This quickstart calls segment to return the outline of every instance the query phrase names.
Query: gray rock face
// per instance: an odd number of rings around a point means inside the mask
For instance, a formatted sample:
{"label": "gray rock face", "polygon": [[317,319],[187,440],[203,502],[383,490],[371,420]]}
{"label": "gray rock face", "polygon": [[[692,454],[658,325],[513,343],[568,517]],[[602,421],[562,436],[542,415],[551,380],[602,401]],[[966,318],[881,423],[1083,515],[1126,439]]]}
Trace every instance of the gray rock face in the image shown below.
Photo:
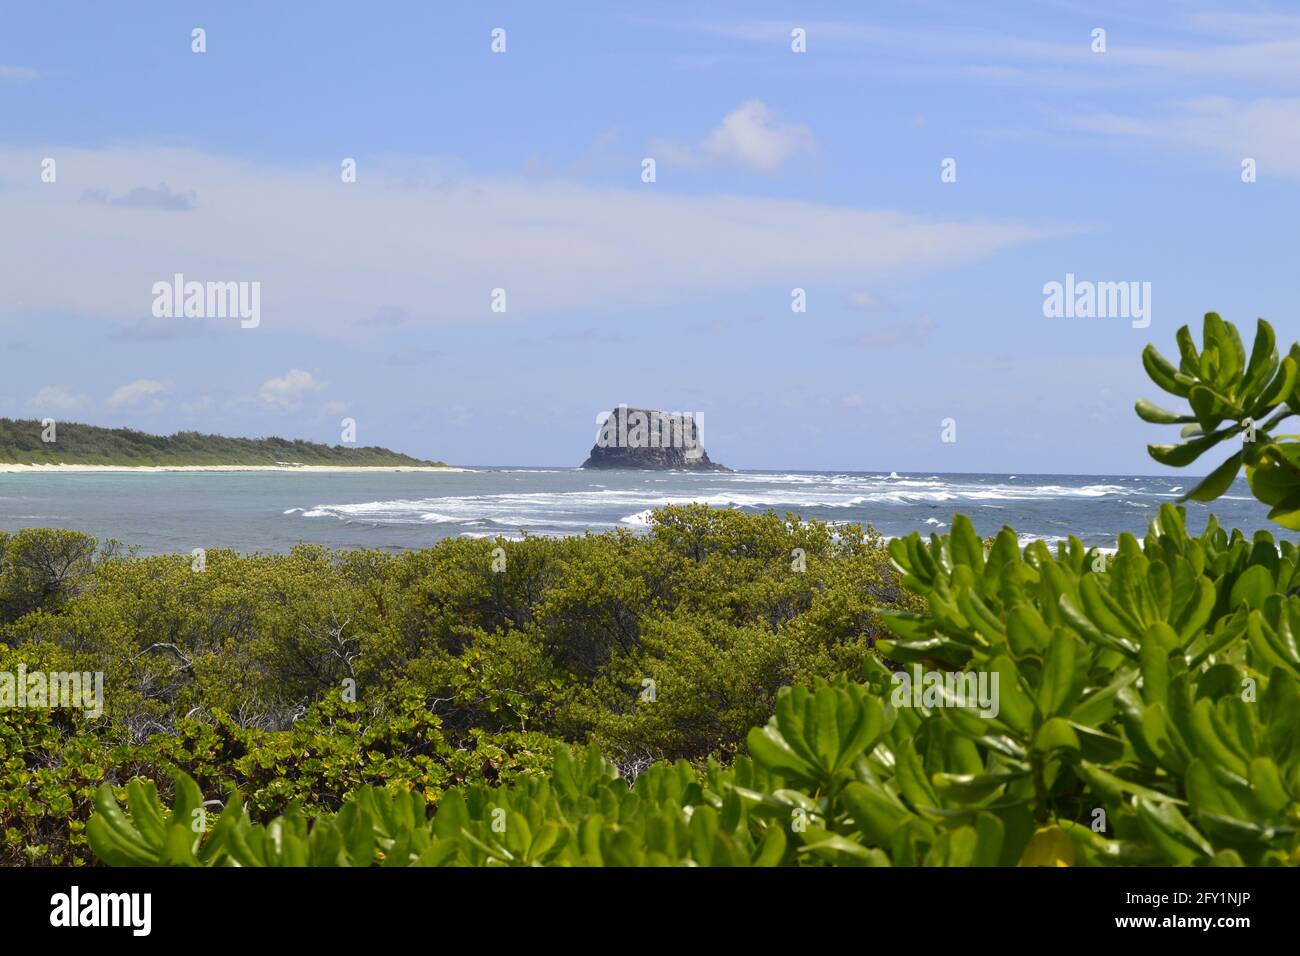
{"label": "gray rock face", "polygon": [[606,419],[588,458],[581,467],[585,469],[633,469],[729,472],[729,468],[711,461],[703,447],[699,418],[690,414],[631,408],[620,404]]}

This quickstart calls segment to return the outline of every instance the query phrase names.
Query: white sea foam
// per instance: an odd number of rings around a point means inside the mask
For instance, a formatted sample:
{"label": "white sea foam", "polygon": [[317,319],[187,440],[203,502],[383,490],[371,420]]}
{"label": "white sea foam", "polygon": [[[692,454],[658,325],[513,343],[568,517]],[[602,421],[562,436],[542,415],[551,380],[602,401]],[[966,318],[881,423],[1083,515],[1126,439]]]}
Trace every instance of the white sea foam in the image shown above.
{"label": "white sea foam", "polygon": [[435,512],[427,512],[419,516],[421,520],[433,523],[453,523],[462,520],[453,516],[442,514]]}
{"label": "white sea foam", "polygon": [[[650,511],[661,507],[699,503],[714,507],[818,516],[857,523],[896,524],[904,520],[913,527],[947,528],[950,513],[969,512],[980,528],[1008,523],[1025,532],[1024,540],[1062,540],[1034,524],[1044,515],[1059,526],[1059,518],[1070,514],[1054,508],[1044,511],[1040,504],[1060,503],[1061,508],[1079,508],[1090,502],[1107,502],[1110,508],[1149,509],[1172,496],[1168,485],[1149,478],[1136,487],[1128,477],[1074,483],[1067,479],[982,476],[930,476],[779,473],[601,473],[599,482],[584,480],[579,471],[515,469],[480,473],[456,489],[473,493],[321,504],[308,508],[289,508],[284,514],[370,525],[439,525],[461,534],[484,537],[522,529],[541,534],[563,534],[620,527],[643,530],[649,527]],[[982,509],[1001,513],[995,522],[978,519]],[[1020,517],[1022,508],[1037,507],[1028,522]],[[537,475],[537,482],[522,484],[524,480],[520,475]],[[453,490],[440,483],[439,491]]]}
{"label": "white sea foam", "polygon": [[594,487],[578,491],[519,492],[317,505],[310,509],[289,509],[286,514],[299,513],[306,517],[333,517],[380,521],[420,521],[449,522],[479,519],[526,524],[545,516],[557,519],[629,505],[638,506],[636,514],[652,508],[699,503],[715,507],[765,508],[853,508],[874,504],[897,505],[934,505],[961,502],[1023,501],[1102,497],[1134,492],[1117,485],[1104,484],[1077,486],[1058,485],[1018,486],[923,479],[897,479],[879,483],[873,479],[835,477],[821,482],[822,487],[809,487],[808,476],[794,476],[799,480],[783,483],[783,487],[749,490],[700,489],[699,493],[666,494],[644,488],[620,489]]}
{"label": "white sea foam", "polygon": [[1030,533],[1019,533],[1017,536],[1018,544],[1021,549],[1037,541],[1042,541],[1050,545],[1068,540],[1068,536],[1058,535],[1038,535]]}

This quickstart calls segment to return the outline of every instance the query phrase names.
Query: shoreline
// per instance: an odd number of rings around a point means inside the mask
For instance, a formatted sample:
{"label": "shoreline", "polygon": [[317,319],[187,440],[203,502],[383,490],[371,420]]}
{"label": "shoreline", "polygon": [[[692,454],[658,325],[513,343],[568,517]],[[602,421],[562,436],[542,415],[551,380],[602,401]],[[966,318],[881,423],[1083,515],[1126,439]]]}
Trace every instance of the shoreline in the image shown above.
{"label": "shoreline", "polygon": [[250,472],[313,473],[417,472],[442,473],[470,472],[475,469],[451,466],[380,465],[371,466],[355,465],[103,465],[81,464],[21,464],[0,462],[0,474],[74,473],[152,473],[175,472]]}

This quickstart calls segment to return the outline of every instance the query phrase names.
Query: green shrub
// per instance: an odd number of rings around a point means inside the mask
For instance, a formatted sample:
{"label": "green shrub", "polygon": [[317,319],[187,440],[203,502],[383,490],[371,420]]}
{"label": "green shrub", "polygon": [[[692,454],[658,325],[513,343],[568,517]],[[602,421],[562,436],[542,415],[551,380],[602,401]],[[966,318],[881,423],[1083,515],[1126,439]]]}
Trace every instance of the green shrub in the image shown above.
{"label": "green shrub", "polygon": [[86,584],[97,545],[95,538],[80,532],[57,529],[26,529],[16,533],[0,532],[0,622],[15,620],[28,613],[42,609],[56,609],[75,596]]}
{"label": "green shrub", "polygon": [[[76,866],[90,859],[83,832],[96,786],[121,784],[138,777],[169,781],[179,773],[216,794],[238,788],[246,797],[248,810],[260,819],[273,817],[295,806],[310,815],[339,809],[348,793],[367,785],[417,791],[433,805],[445,789],[472,781],[504,783],[525,775],[544,772],[556,742],[538,733],[470,733],[450,741],[424,699],[412,691],[375,710],[334,698],[316,704],[288,731],[272,731],[241,727],[221,712],[206,720],[182,719],[174,733],[154,735],[138,744],[120,738],[110,720],[92,721],[76,712],[28,707],[0,711],[0,831],[4,837],[0,866],[33,863]],[[17,667],[14,655],[0,661],[0,669]],[[26,654],[29,670],[41,665]]]}
{"label": "green shrub", "polygon": [[[1121,536],[1113,561],[1070,540],[1054,557],[1040,541],[1020,552],[1013,533],[1004,529],[987,556],[964,518],[954,522],[952,535],[923,543],[918,535],[892,543],[893,554],[907,584],[927,596],[928,608],[920,615],[886,615],[899,639],[878,644],[888,658],[999,674],[1002,700],[999,718],[971,720],[964,708],[941,709],[938,724],[923,722],[916,729],[918,756],[944,734],[970,738],[976,758],[960,773],[990,782],[1000,774],[1016,774],[993,791],[1000,806],[1013,799],[1039,826],[1056,825],[1071,834],[1079,859],[1091,862],[1296,862],[1295,824],[1300,823],[1300,747],[1286,727],[1300,720],[1297,683],[1300,667],[1291,628],[1300,624],[1300,598],[1286,594],[1300,579],[1298,549],[1261,532],[1252,542],[1211,525],[1199,538],[1186,534],[1183,511],[1166,504],[1141,547],[1133,536]],[[929,753],[925,768],[943,776],[953,771],[951,761]],[[933,792],[948,807],[942,788]]]}
{"label": "green shrub", "polygon": [[1236,327],[1210,312],[1204,316],[1203,349],[1198,352],[1188,326],[1181,327],[1176,335],[1181,357],[1177,369],[1149,344],[1143,354],[1143,363],[1151,379],[1166,392],[1187,400],[1191,414],[1169,411],[1142,400],[1135,409],[1144,420],[1159,424],[1183,424],[1181,444],[1148,446],[1151,456],[1163,464],[1184,468],[1230,437],[1242,436],[1242,449],[1225,460],[1184,497],[1208,502],[1224,494],[1244,466],[1253,495],[1270,506],[1269,518],[1291,530],[1300,530],[1300,436],[1275,434],[1275,430],[1288,418],[1300,414],[1300,343],[1293,343],[1287,356],[1280,358],[1271,325],[1260,319],[1249,360]]}

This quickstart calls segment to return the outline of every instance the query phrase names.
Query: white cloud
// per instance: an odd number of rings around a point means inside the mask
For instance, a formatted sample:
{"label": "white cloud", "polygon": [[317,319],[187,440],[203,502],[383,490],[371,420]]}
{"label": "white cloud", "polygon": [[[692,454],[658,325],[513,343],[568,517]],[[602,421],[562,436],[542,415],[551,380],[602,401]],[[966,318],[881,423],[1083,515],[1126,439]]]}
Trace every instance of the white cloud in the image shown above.
{"label": "white cloud", "polygon": [[895,307],[870,292],[862,291],[856,291],[849,295],[848,300],[849,306],[856,310],[869,313],[875,313],[893,311]]}
{"label": "white cloud", "polygon": [[931,320],[923,318],[914,322],[890,327],[867,333],[857,339],[857,344],[869,348],[886,348],[924,342],[935,328],[935,323]]}
{"label": "white cloud", "polygon": [[193,209],[197,200],[196,194],[192,191],[175,191],[164,182],[157,187],[138,186],[119,196],[110,196],[101,191],[90,190],[83,194],[83,200],[89,202],[98,202],[126,208],[155,209],[162,209],[174,211],[187,211]]}
{"label": "white cloud", "polygon": [[123,406],[133,406],[152,396],[158,395],[166,391],[167,387],[160,381],[145,379],[139,379],[117,388],[108,400],[108,405],[115,408]]}
{"label": "white cloud", "polygon": [[74,393],[67,385],[48,385],[41,388],[33,398],[29,400],[28,405],[39,412],[60,411],[71,411],[81,408],[85,403],[84,396]]}
{"label": "white cloud", "polygon": [[322,413],[328,415],[334,415],[341,414],[347,411],[349,406],[346,402],[336,401],[332,401],[325,403],[322,407]]}
{"label": "white cloud", "polygon": [[305,394],[322,389],[325,384],[316,380],[311,373],[298,369],[292,369],[283,377],[270,379],[263,383],[259,391],[260,398],[268,404],[287,409],[296,408]]}
{"label": "white cloud", "polygon": [[1142,138],[1178,148],[1190,145],[1222,158],[1238,173],[1241,159],[1255,158],[1260,180],[1276,174],[1293,179],[1300,178],[1300,98],[1286,98],[1240,101],[1222,97],[1205,97],[1180,103],[1161,116],[1144,119],[1106,114],[1087,114],[1074,117],[1067,122],[1071,129],[1129,138]]}
{"label": "white cloud", "polygon": [[1148,121],[1112,113],[1092,113],[1064,119],[1065,125],[1080,132],[1117,136],[1140,137],[1148,137],[1156,135],[1156,128]]}
{"label": "white cloud", "polygon": [[[1300,18],[1293,15],[1255,15],[1236,12],[1163,17],[1160,28],[1182,28],[1179,42],[1142,42],[1142,34],[1112,29],[1105,54],[1092,53],[1090,29],[1066,38],[1058,32],[1049,40],[997,30],[960,27],[899,28],[853,21],[802,21],[811,45],[853,56],[867,66],[909,64],[932,75],[943,70],[992,81],[1035,79],[1087,86],[1099,79],[1098,70],[1087,68],[1101,64],[1141,72],[1145,81],[1174,82],[1193,75],[1284,80],[1300,79]],[[730,19],[676,23],[682,29],[767,45],[788,43],[790,26],[787,21]],[[919,65],[915,62],[928,57],[938,62]]]}
{"label": "white cloud", "polygon": [[1231,36],[1248,39],[1274,41],[1285,35],[1300,36],[1300,17],[1292,14],[1260,13],[1256,14],[1240,10],[1215,12],[1205,11],[1193,12],[1187,16],[1187,26],[1211,36]]}
{"label": "white cloud", "polygon": [[[0,181],[9,182],[0,241],[0,319],[56,309],[133,326],[150,317],[153,284],[183,272],[187,281],[259,281],[262,323],[255,331],[230,323],[218,330],[251,338],[292,328],[356,335],[356,319],[384,306],[404,311],[412,325],[447,320],[502,320],[490,307],[493,288],[507,289],[508,317],[594,309],[667,308],[706,294],[725,294],[827,283],[854,284],[910,271],[953,267],[1028,241],[1066,234],[1069,230],[1014,222],[930,220],[902,213],[752,196],[675,194],[665,186],[619,189],[553,181],[449,177],[429,160],[375,163],[358,184],[341,184],[337,169],[263,167],[186,150],[131,148],[81,150],[46,147],[39,151],[0,150]],[[81,202],[81,185],[118,196],[137,186],[142,168],[158,181],[183,182],[205,200],[186,214],[186,229],[161,228],[159,219],[175,213]],[[60,171],[76,171],[78,190],[41,186],[30,173],[43,155],[58,155]]]}
{"label": "white cloud", "polygon": [[774,172],[796,153],[815,149],[815,138],[805,125],[776,123],[770,108],[760,100],[748,100],[724,118],[697,147],[685,147],[664,141],[656,141],[651,148],[652,153],[661,154],[668,162],[683,165],[702,165],[707,164],[734,165],[767,173]]}
{"label": "white cloud", "polygon": [[1246,157],[1256,158],[1262,175],[1268,176],[1275,170],[1285,176],[1300,177],[1300,99],[1261,99],[1245,103],[1217,98],[1188,103],[1185,112],[1163,123],[1174,135],[1203,148],[1213,150],[1237,162]]}
{"label": "white cloud", "polygon": [[20,82],[26,82],[36,79],[38,75],[36,71],[29,68],[12,65],[0,64],[0,81],[6,80]]}

